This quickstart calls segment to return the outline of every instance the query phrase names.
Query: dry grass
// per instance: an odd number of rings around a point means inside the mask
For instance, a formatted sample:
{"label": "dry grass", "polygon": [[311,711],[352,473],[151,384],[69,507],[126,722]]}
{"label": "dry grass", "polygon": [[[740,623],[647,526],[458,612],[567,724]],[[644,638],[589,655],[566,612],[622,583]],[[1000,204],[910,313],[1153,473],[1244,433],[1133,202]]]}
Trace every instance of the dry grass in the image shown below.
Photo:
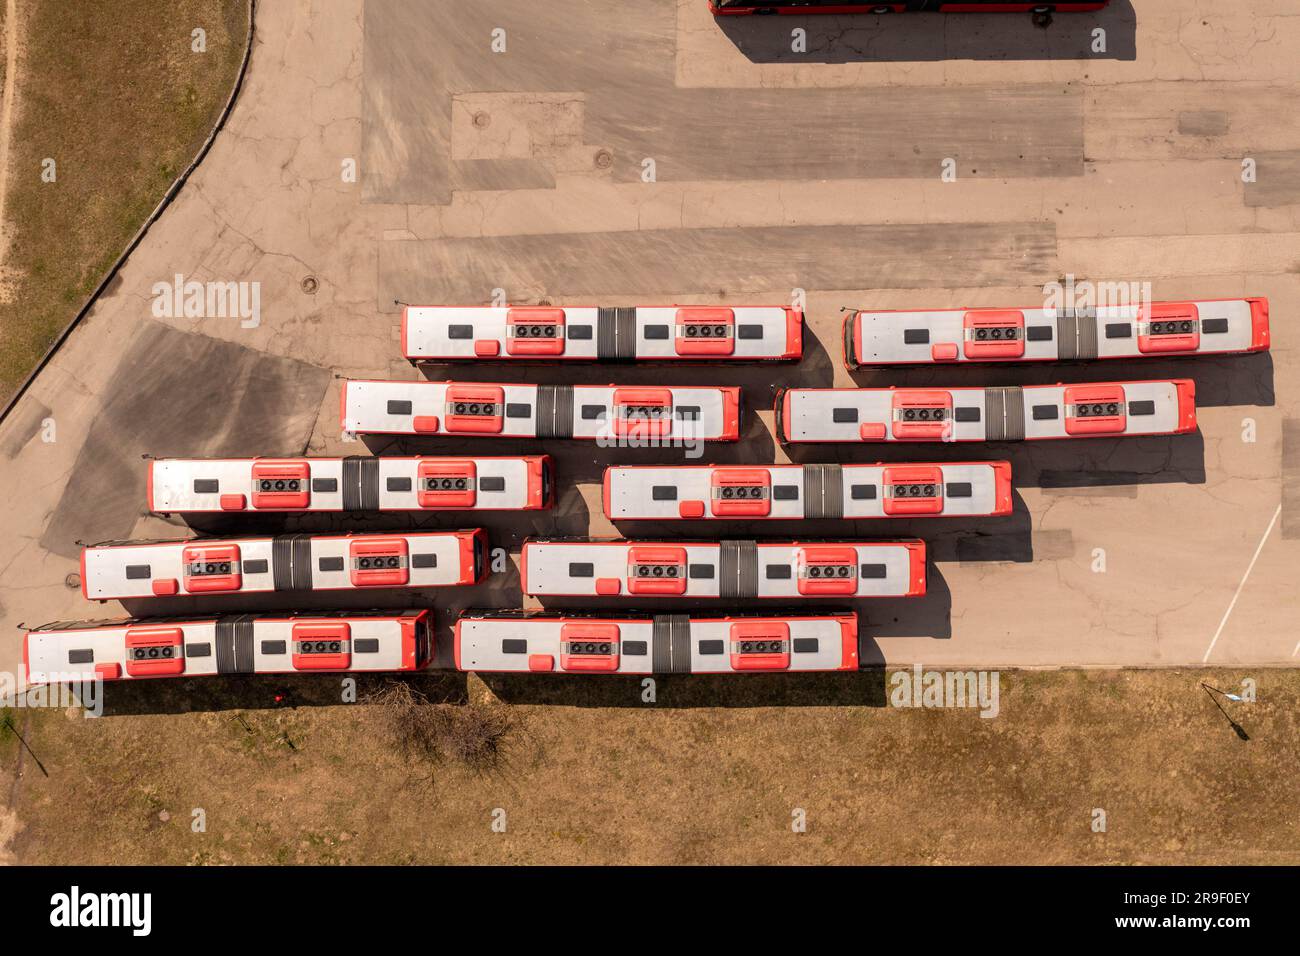
{"label": "dry grass", "polygon": [[[80,2],[25,4],[18,92],[18,118],[13,133],[6,215],[11,240],[5,270],[5,301],[0,302],[0,402],[6,399],[43,354],[206,138],[233,84],[245,43],[246,0],[84,0]],[[200,26],[207,32],[207,53],[191,52],[191,31]],[[42,161],[48,157],[57,162],[57,182],[41,182]]]}
{"label": "dry grass", "polygon": [[[1300,830],[1294,808],[1294,771],[1300,751],[1300,670],[1261,670],[1249,675],[1219,671],[1022,672],[1003,674],[1000,716],[983,720],[973,711],[906,710],[883,706],[880,681],[857,675],[814,685],[824,705],[754,706],[730,696],[766,682],[660,678],[657,705],[640,704],[639,683],[577,678],[485,683],[456,676],[431,679],[395,704],[339,704],[335,679],[298,680],[287,698],[299,706],[270,706],[279,683],[197,680],[164,688],[160,681],[113,689],[110,710],[242,703],[245,708],[83,719],[55,711],[34,712],[25,735],[50,774],[48,780],[26,763],[15,806],[21,830],[12,845],[19,861],[31,863],[819,863],[1300,863]],[[1199,683],[1235,689],[1246,675],[1258,680],[1258,702],[1225,705],[1251,738],[1241,741]],[[411,750],[392,720],[413,710],[431,715]],[[479,764],[485,741],[510,759]],[[1107,832],[1091,831],[1093,808],[1107,811]],[[807,811],[807,833],[790,830],[794,809]],[[15,750],[0,747],[6,780],[12,779]],[[196,807],[206,814],[206,832],[190,829]],[[506,814],[506,833],[491,829],[498,809]],[[435,715],[470,713],[467,725]]]}

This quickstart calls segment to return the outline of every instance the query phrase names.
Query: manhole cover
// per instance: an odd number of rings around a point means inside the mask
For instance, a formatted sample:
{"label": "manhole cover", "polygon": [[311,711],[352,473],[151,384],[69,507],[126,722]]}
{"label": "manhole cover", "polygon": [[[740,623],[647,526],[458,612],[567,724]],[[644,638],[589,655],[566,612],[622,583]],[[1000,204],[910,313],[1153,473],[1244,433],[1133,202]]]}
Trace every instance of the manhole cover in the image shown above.
{"label": "manhole cover", "polygon": [[595,166],[600,169],[607,169],[611,168],[613,161],[613,155],[608,149],[601,149],[596,152],[594,159]]}
{"label": "manhole cover", "polygon": [[307,276],[301,280],[300,287],[303,292],[310,295],[314,294],[318,291],[319,283],[316,277],[312,276]]}
{"label": "manhole cover", "polygon": [[487,112],[479,111],[472,116],[472,122],[475,127],[481,129],[487,128],[491,122],[491,117]]}
{"label": "manhole cover", "polygon": [[65,578],[65,585],[68,589],[75,590],[79,589],[81,585],[81,579],[78,573],[69,573]]}

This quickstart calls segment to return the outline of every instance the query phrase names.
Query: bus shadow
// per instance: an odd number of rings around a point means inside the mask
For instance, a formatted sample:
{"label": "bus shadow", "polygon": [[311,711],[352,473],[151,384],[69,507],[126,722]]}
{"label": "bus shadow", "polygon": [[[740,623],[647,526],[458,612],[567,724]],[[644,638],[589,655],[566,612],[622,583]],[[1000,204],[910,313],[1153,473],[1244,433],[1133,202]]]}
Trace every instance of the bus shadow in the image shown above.
{"label": "bus shadow", "polygon": [[564,706],[594,708],[687,709],[705,708],[883,706],[887,705],[886,674],[881,667],[848,672],[838,672],[726,675],[661,675],[594,677],[547,675],[478,674],[479,678],[501,702],[520,705]]}
{"label": "bus shadow", "polygon": [[[842,345],[836,343],[833,350],[825,345],[809,324],[805,323],[803,335],[803,356],[797,366],[777,379],[781,387],[833,387],[836,367],[842,364]],[[775,393],[771,397],[763,408],[772,409]]]}
{"label": "bus shadow", "polygon": [[103,685],[103,717],[188,714],[189,713],[223,713],[256,710],[329,707],[353,703],[381,690],[395,679],[407,682],[434,704],[465,704],[468,700],[465,673],[451,671],[427,671],[414,674],[407,674],[239,675],[108,682]]}
{"label": "bus shadow", "polygon": [[[854,15],[724,16],[715,18],[719,29],[752,64],[835,64],[881,62],[1088,60],[1135,61],[1137,14],[1130,0],[1112,0],[1108,7],[1096,12],[1038,17],[1001,14]],[[792,30],[804,29],[805,49],[796,50]],[[1105,50],[1096,49],[1102,38]]]}
{"label": "bus shadow", "polygon": [[855,606],[859,619],[859,660],[861,666],[883,666],[885,657],[876,639],[882,637],[918,637],[949,641],[952,636],[952,594],[946,580],[932,559],[928,560],[926,593],[918,597],[869,599],[857,602]]}

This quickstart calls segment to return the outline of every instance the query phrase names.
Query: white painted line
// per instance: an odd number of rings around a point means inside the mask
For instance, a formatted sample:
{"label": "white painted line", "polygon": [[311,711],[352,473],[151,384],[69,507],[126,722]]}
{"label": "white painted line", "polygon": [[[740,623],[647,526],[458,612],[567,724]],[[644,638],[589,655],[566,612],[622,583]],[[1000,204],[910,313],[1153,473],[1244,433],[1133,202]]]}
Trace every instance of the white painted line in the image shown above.
{"label": "white painted line", "polygon": [[1220,636],[1255,565],[1265,543],[1282,512],[1282,505],[1279,504],[1273,515],[1271,520],[1261,539],[1229,605],[1226,610],[1210,643],[1203,657],[1202,664],[1206,663]]}

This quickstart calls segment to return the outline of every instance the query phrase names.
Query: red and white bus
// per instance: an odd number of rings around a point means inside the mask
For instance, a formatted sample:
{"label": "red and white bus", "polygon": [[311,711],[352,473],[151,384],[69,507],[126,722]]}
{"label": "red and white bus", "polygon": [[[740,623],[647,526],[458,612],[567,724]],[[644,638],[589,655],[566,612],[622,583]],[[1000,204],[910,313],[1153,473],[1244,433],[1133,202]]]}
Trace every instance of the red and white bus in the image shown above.
{"label": "red and white bus", "polygon": [[1008,0],[895,0],[891,2],[864,3],[859,0],[774,0],[764,3],[753,0],[706,0],[714,16],[764,14],[878,14],[913,12],[967,13],[1022,12],[1045,14],[1055,12],[1089,12],[1103,10],[1110,0],[1058,0],[1049,3]]}
{"label": "red and white bus", "polygon": [[665,615],[618,612],[603,614],[577,612],[549,613],[509,611],[474,611],[463,614],[454,625],[453,649],[456,669],[464,671],[582,674],[708,674],[809,671],[854,671],[859,665],[857,615],[850,611],[817,614],[799,611],[754,615],[698,613]]}
{"label": "red and white bus", "polygon": [[98,679],[108,680],[242,674],[413,671],[425,668],[433,658],[429,610],[289,613],[273,612],[212,617],[134,619],[48,624],[27,631],[24,641],[24,661],[29,684],[62,683]]}
{"label": "red and white bus", "polygon": [[552,506],[555,492],[554,466],[550,456],[452,458],[448,457],[397,457],[193,459],[157,459],[148,461],[147,497],[149,510],[159,514],[211,512],[315,512],[493,510],[541,510]]}
{"label": "red and white bus", "polygon": [[798,360],[802,354],[802,311],[784,306],[694,306],[580,307],[522,306],[406,306],[403,311],[402,352],[412,363],[449,360],[600,361],[674,360],[705,362]]}
{"label": "red and white bus", "polygon": [[1042,307],[850,312],[844,323],[844,361],[848,368],[910,364],[1055,361],[1232,354],[1266,351],[1270,344],[1268,299],[1252,298],[1145,303],[1060,312]]}
{"label": "red and white bus", "polygon": [[635,387],[349,380],[343,384],[341,425],[345,432],[359,434],[412,435],[504,438],[566,438],[658,444],[681,440],[736,441],[739,437],[741,390],[737,387]]}
{"label": "red and white bus", "polygon": [[475,584],[483,578],[487,568],[488,540],[484,530],[343,534],[298,534],[228,539],[196,539],[160,542],[143,541],[109,542],[83,548],[80,569],[82,593],[87,599],[101,601],[151,597],[382,588],[421,588]]}
{"label": "red and white bus", "polygon": [[1195,387],[1190,379],[1134,382],[976,388],[779,389],[775,404],[778,435],[783,442],[842,442],[999,441],[1182,434],[1196,430]]}
{"label": "red and white bus", "polygon": [[909,597],[923,595],[926,589],[926,550],[921,540],[831,542],[555,540],[525,540],[520,560],[521,586],[525,594],[536,596],[596,596],[718,598]]}
{"label": "red and white bus", "polygon": [[757,519],[860,519],[893,517],[1000,516],[1012,513],[1011,463],[1004,461],[987,462],[773,465],[751,466],[612,466],[605,469],[603,485],[603,511],[611,521],[636,520],[718,519],[747,521]]}

